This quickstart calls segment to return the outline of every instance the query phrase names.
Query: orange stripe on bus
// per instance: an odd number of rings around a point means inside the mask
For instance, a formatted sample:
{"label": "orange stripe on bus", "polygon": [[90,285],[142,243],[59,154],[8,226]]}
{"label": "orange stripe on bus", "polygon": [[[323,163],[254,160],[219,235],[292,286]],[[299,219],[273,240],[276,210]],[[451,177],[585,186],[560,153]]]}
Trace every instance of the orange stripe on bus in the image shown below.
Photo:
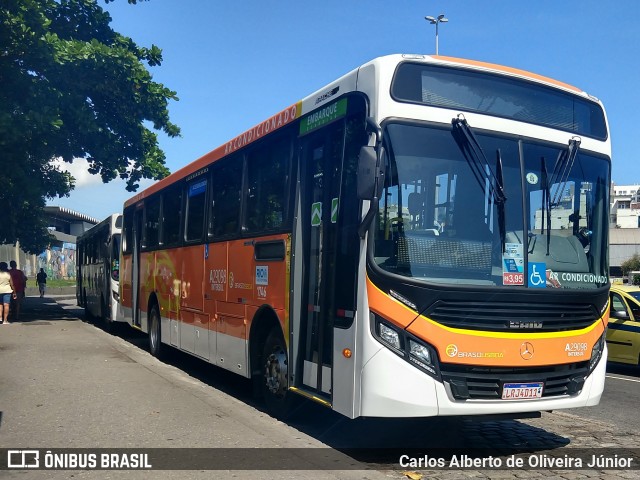
{"label": "orange stripe on bus", "polygon": [[432,58],[455,63],[469,65],[506,72],[507,73],[514,74],[530,78],[548,83],[578,92],[582,93],[582,90],[572,85],[547,77],[527,71],[515,68],[489,63],[466,59],[444,56],[439,56],[433,55]]}
{"label": "orange stripe on bus", "polygon": [[[448,328],[415,312],[386,294],[377,287],[367,277],[367,291],[370,309],[391,323],[424,340],[435,347],[442,362],[447,363],[486,366],[536,366],[575,363],[589,360],[593,346],[603,332],[607,313],[601,319],[595,320],[591,326],[575,332],[542,332],[538,333],[518,332],[487,332]],[[533,357],[523,356],[521,349],[526,342],[534,350]]]}

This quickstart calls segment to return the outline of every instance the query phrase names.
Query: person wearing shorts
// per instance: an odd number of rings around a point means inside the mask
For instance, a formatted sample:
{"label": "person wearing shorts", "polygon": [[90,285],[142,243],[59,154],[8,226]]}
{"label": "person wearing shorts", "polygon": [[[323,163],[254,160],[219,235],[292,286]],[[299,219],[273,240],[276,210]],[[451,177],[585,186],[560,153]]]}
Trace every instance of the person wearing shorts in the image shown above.
{"label": "person wearing shorts", "polygon": [[2,324],[10,324],[8,319],[11,300],[14,294],[13,283],[8,270],[8,264],[5,262],[0,262],[0,304],[1,312],[0,319]]}

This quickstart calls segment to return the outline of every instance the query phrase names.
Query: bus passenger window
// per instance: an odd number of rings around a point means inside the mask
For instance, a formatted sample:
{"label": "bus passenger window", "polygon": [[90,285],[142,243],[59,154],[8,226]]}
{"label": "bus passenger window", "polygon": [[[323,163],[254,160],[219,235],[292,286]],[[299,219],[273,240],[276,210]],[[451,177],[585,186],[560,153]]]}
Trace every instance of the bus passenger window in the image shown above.
{"label": "bus passenger window", "polygon": [[[131,253],[133,245],[133,213],[134,211],[132,207],[125,209],[123,216],[123,253]],[[89,263],[88,259],[89,255],[88,247],[85,251],[86,258],[85,263]]]}
{"label": "bus passenger window", "polygon": [[207,182],[206,178],[199,178],[192,183],[188,185],[187,192],[186,220],[185,235],[185,241],[197,241],[201,240],[204,232],[204,221],[206,209],[206,196]]}
{"label": "bus passenger window", "polygon": [[250,156],[248,162],[248,185],[246,195],[246,220],[243,231],[250,233],[257,233],[280,228],[284,225],[286,212],[286,196],[288,192],[288,182],[290,158],[290,143],[289,138],[285,138],[267,148],[255,151]]}
{"label": "bus passenger window", "polygon": [[154,248],[158,246],[159,242],[159,229],[160,207],[160,197],[156,197],[149,200],[145,203],[145,222],[143,244],[144,248]]}
{"label": "bus passenger window", "polygon": [[164,245],[174,245],[179,243],[180,235],[180,223],[182,207],[182,193],[181,189],[171,189],[163,194],[162,215],[163,222],[162,225],[162,236]]}
{"label": "bus passenger window", "polygon": [[235,157],[218,164],[216,163],[212,168],[212,180],[210,213],[209,226],[209,236],[218,237],[227,236],[237,233],[238,229],[238,221],[240,214],[240,197],[242,186],[242,168],[243,166],[242,157]]}

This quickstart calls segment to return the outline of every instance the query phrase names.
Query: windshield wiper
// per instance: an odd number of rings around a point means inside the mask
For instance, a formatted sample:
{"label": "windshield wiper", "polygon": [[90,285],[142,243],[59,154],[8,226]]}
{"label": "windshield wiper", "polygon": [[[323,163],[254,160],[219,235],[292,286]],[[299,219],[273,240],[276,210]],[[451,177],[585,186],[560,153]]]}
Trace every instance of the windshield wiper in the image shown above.
{"label": "windshield wiper", "polygon": [[541,156],[541,185],[543,190],[541,220],[541,234],[545,234],[545,221],[546,219],[547,246],[547,250],[546,254],[549,255],[549,250],[551,227],[551,211],[550,188],[548,179],[548,175],[545,158]]}
{"label": "windshield wiper", "polygon": [[[559,205],[580,147],[581,139],[578,137],[574,137],[568,141],[568,147],[560,152],[554,166],[554,170],[550,179],[548,176],[545,159],[541,157],[541,181],[543,190],[541,228],[541,234],[545,234],[545,215],[546,217],[546,255],[550,255],[551,225],[551,208],[556,207]],[[556,189],[552,201],[550,189],[553,184],[558,184]]]}
{"label": "windshield wiper", "polygon": [[452,119],[453,131],[453,136],[470,167],[480,186],[484,189],[487,176],[490,180],[489,185],[493,201],[497,204],[505,202],[507,198],[504,192],[504,187],[497,177],[490,165],[482,149],[464,117],[461,115]]}
{"label": "windshield wiper", "polygon": [[452,119],[452,134],[479,185],[483,189],[488,188],[492,200],[498,208],[499,231],[501,240],[501,245],[503,253],[505,248],[505,216],[504,205],[507,199],[504,190],[504,183],[501,154],[498,148],[497,153],[496,168],[495,172],[491,167],[488,160],[466,120],[461,114],[457,117]]}
{"label": "windshield wiper", "polygon": [[550,203],[552,207],[558,206],[561,199],[580,147],[581,141],[580,137],[574,137],[568,141],[568,147],[559,153],[549,184],[550,185],[558,183],[558,187],[555,192],[553,200]]}
{"label": "windshield wiper", "polygon": [[503,173],[501,153],[500,149],[496,149],[496,175],[497,185],[503,194],[503,198],[501,202],[497,202],[498,212],[499,232],[501,241],[502,253],[505,252],[506,233],[505,216],[505,210],[504,206],[506,199],[504,195],[504,178]]}

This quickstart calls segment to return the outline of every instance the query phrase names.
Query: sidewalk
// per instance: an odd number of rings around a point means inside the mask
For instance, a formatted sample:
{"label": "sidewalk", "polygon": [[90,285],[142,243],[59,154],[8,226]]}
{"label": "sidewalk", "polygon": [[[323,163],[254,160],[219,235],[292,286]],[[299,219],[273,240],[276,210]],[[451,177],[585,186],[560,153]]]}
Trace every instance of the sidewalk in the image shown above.
{"label": "sidewalk", "polygon": [[0,470],[0,478],[27,480],[107,479],[142,480],[147,478],[197,480],[237,477],[252,480],[270,480],[276,476],[282,480],[384,480],[389,477],[377,471],[339,470],[323,470],[316,459],[309,463],[311,471],[243,470],[243,461],[255,448],[267,448],[267,452],[286,452],[286,456],[305,460],[307,448],[316,453],[326,451],[350,464],[355,461],[335,450],[330,450],[319,440],[284,424],[224,391],[224,372],[213,372],[210,366],[201,363],[199,368],[207,372],[204,381],[170,364],[161,362],[126,338],[110,334],[93,324],[80,321],[81,309],[77,307],[73,296],[45,297],[25,298],[23,316],[20,321],[0,329],[0,449],[37,449],[41,452],[60,448],[84,449],[89,453],[101,449],[167,449],[157,455],[158,461],[181,449],[197,450],[201,448],[224,452],[231,448],[237,457],[238,474],[210,466],[211,470],[194,469],[182,459],[185,470],[178,472],[170,470],[138,471]]}
{"label": "sidewalk", "polygon": [[35,295],[28,296],[23,299],[20,318],[11,322],[20,324],[44,321],[65,320],[70,320],[77,321],[80,311],[65,310],[55,301],[62,298],[75,298],[75,290],[72,295],[68,293],[63,289],[52,289],[41,299],[36,291]]}

